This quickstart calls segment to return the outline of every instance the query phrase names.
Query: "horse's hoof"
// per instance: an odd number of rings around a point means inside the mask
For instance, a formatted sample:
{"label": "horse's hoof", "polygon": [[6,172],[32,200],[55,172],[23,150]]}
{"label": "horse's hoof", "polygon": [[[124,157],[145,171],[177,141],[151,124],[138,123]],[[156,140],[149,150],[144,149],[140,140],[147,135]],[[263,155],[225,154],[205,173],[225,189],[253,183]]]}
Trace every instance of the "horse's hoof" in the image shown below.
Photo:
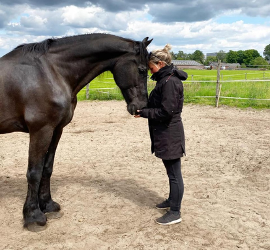
{"label": "horse's hoof", "polygon": [[25,228],[29,231],[34,232],[38,232],[43,231],[47,228],[47,224],[45,223],[44,225],[40,225],[36,222],[32,223],[31,223],[25,226]]}
{"label": "horse's hoof", "polygon": [[55,202],[52,200],[50,200],[50,201],[44,204],[41,204],[40,202],[40,207],[42,212],[44,213],[59,212],[61,208],[60,209],[60,205],[56,202]]}
{"label": "horse's hoof", "polygon": [[[35,232],[44,230],[46,227],[45,227],[47,220],[47,218],[45,214],[38,209],[32,211],[28,213],[25,213],[24,216],[24,227],[31,231]],[[42,229],[43,227],[44,229]]]}
{"label": "horse's hoof", "polygon": [[47,219],[49,220],[53,219],[57,219],[61,218],[64,214],[65,213],[59,211],[57,212],[52,212],[46,213]]}

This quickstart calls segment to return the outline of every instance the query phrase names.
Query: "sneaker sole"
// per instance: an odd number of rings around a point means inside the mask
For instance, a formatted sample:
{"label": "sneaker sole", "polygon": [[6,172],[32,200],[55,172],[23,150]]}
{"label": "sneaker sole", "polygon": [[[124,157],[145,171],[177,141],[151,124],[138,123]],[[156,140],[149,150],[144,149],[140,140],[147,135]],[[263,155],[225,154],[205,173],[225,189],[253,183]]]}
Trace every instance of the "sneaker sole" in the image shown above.
{"label": "sneaker sole", "polygon": [[166,207],[162,208],[156,207],[156,209],[161,210],[165,210],[170,209],[170,207]]}
{"label": "sneaker sole", "polygon": [[165,223],[161,223],[156,220],[155,220],[157,224],[162,225],[170,225],[179,223],[183,220],[180,218],[171,222]]}

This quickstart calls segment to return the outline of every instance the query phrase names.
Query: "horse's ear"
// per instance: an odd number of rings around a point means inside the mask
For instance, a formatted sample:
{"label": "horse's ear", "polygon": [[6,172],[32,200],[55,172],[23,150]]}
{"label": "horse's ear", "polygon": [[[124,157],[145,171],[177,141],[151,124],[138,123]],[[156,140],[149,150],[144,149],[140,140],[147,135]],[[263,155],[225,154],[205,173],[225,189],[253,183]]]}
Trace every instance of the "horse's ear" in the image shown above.
{"label": "horse's ear", "polygon": [[153,39],[149,40],[148,41],[148,37],[144,38],[142,42],[145,46],[146,47],[151,43]]}

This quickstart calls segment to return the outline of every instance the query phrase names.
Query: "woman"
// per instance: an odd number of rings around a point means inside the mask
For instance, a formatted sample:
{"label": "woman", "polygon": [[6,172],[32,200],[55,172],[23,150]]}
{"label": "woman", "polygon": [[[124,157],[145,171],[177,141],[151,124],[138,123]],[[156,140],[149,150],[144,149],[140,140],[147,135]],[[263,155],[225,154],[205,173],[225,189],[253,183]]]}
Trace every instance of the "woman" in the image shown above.
{"label": "woman", "polygon": [[176,69],[171,62],[171,56],[170,52],[171,46],[167,44],[163,49],[152,51],[149,55],[149,65],[152,75],[151,79],[157,81],[156,85],[149,97],[148,107],[141,110],[137,110],[136,118],[141,117],[148,118],[149,127],[151,142],[151,149],[152,153],[155,153],[155,156],[162,159],[168,175],[170,190],[168,199],[159,204],[155,205],[157,209],[169,209],[164,215],[156,220],[157,224],[167,225],[181,222],[181,213],[180,213],[182,197],[183,197],[184,187],[181,171],[181,158],[185,153],[185,143],[184,130],[181,118],[184,97],[182,80],[186,80],[188,75],[183,71]]}

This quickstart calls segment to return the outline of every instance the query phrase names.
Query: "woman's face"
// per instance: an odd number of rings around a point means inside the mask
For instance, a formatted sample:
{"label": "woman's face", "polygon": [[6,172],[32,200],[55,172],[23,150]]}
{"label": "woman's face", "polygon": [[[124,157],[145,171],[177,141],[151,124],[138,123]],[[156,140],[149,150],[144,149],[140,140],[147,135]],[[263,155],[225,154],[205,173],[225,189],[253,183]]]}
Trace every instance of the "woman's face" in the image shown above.
{"label": "woman's face", "polygon": [[148,66],[149,64],[149,68],[151,72],[151,74],[153,74],[157,72],[163,67],[166,65],[162,62],[160,60],[157,64],[150,62],[149,62]]}

